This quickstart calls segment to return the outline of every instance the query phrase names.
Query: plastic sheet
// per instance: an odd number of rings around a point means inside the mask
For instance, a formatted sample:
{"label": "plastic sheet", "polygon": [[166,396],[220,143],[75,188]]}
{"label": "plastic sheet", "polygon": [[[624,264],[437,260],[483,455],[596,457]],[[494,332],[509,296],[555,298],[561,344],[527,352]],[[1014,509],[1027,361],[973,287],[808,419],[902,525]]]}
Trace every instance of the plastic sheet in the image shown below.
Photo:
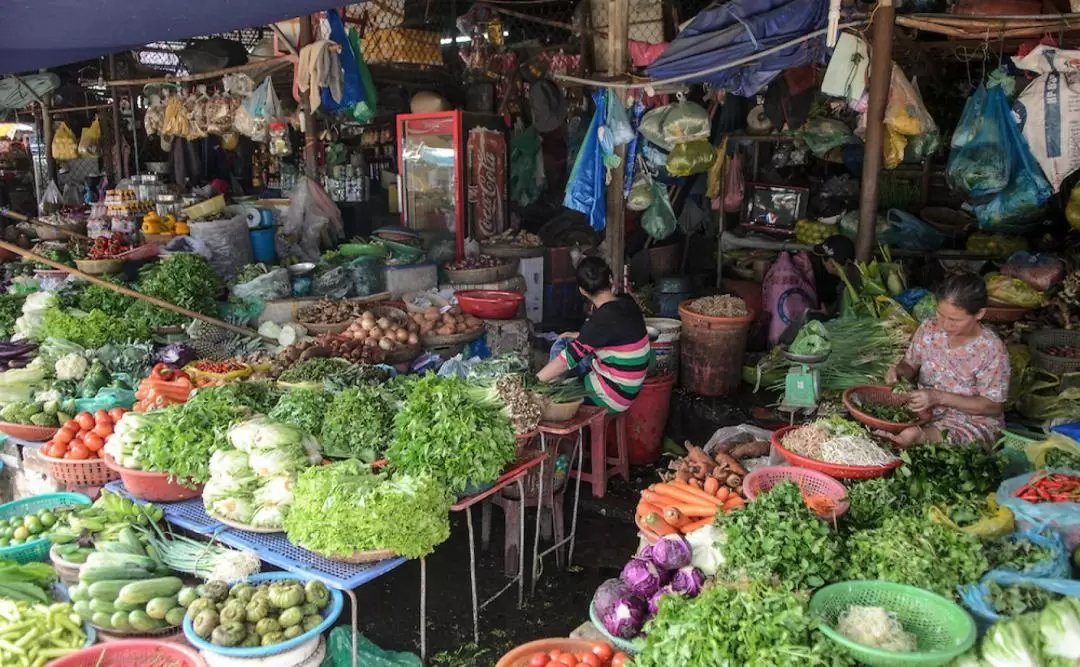
{"label": "plastic sheet", "polygon": [[1038,291],[1045,292],[1065,278],[1065,264],[1060,258],[1051,255],[1036,253],[1030,253],[1021,251],[1013,254],[1002,267],[1001,271],[1002,275],[1020,279]]}
{"label": "plastic sheet", "polygon": [[598,130],[606,116],[606,91],[598,91],[592,94],[596,109],[573,166],[567,185],[563,205],[586,215],[593,230],[598,231],[603,230],[606,226],[605,174]]}
{"label": "plastic sheet", "polygon": [[263,300],[271,300],[288,298],[291,294],[292,288],[289,274],[286,268],[278,267],[245,283],[233,286],[230,290],[231,295],[238,298],[254,297]]}
{"label": "plastic sheet", "polygon": [[312,282],[311,295],[332,298],[343,298],[349,295],[353,287],[353,281],[351,273],[344,267],[335,267],[314,278]]}
{"label": "plastic sheet", "polygon": [[208,261],[218,274],[227,279],[233,276],[244,266],[252,262],[252,254],[249,233],[245,216],[239,215],[229,219],[191,223],[190,237],[203,243],[209,248],[211,255]]}

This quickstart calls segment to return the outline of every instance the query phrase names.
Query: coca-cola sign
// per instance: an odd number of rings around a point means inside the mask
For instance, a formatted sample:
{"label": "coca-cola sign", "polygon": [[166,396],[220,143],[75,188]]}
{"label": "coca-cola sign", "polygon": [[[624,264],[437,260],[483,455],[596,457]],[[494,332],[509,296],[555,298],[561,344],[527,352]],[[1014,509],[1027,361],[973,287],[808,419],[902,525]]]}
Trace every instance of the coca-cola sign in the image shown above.
{"label": "coca-cola sign", "polygon": [[470,129],[467,145],[468,183],[467,191],[472,233],[479,241],[503,232],[506,227],[506,147],[504,134],[499,131],[481,127]]}

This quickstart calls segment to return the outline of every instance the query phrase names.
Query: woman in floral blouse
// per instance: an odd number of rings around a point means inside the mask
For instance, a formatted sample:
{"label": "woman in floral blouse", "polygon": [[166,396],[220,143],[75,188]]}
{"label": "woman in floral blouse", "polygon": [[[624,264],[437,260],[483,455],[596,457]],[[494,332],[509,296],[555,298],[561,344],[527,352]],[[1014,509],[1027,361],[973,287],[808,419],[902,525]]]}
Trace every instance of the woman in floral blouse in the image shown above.
{"label": "woman in floral blouse", "polygon": [[908,407],[915,413],[930,414],[929,421],[920,427],[912,427],[891,438],[900,446],[905,447],[917,443],[947,441],[958,444],[976,442],[985,447],[993,446],[1003,425],[1004,405],[1008,396],[1010,368],[1006,347],[997,335],[981,324],[988,302],[984,281],[978,275],[966,274],[949,278],[937,291],[937,316],[925,321],[917,331],[904,359],[886,373],[886,382],[893,385],[901,378],[917,380],[918,389],[912,393]]}

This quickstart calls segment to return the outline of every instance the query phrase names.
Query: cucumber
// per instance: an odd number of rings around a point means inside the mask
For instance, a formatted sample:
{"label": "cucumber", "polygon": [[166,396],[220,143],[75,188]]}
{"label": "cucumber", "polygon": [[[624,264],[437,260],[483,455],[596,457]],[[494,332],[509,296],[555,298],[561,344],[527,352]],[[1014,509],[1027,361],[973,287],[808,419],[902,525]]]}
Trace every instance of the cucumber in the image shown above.
{"label": "cucumber", "polygon": [[145,632],[155,629],[154,619],[151,619],[144,611],[136,610],[129,613],[128,620],[130,627],[134,630],[141,632]]}
{"label": "cucumber", "polygon": [[87,586],[80,583],[80,584],[74,586],[69,589],[68,594],[72,602],[85,601],[89,601],[91,596],[88,592]]}
{"label": "cucumber", "polygon": [[95,612],[92,616],[90,621],[93,625],[107,630],[112,629],[111,614],[102,612]]}
{"label": "cucumber", "polygon": [[99,565],[125,567],[135,566],[149,571],[154,569],[157,565],[156,561],[144,555],[136,555],[125,553],[106,553],[96,552],[89,555],[87,559],[87,565]]}
{"label": "cucumber", "polygon": [[129,612],[117,610],[111,617],[110,620],[113,627],[118,630],[129,630],[131,627],[128,618]]}
{"label": "cucumber", "polygon": [[195,588],[185,586],[178,594],[178,604],[182,607],[186,609],[194,600],[198,598],[198,594]]}
{"label": "cucumber", "polygon": [[145,548],[146,555],[154,560],[158,564],[157,570],[162,572],[163,574],[167,574],[170,570],[161,557],[157,549],[153,545],[147,544]]}
{"label": "cucumber", "polygon": [[171,626],[177,626],[182,625],[185,614],[185,609],[182,607],[174,607],[167,612],[164,621]]}
{"label": "cucumber", "polygon": [[93,613],[90,609],[89,605],[89,601],[83,600],[82,601],[78,601],[73,604],[73,610],[79,617],[85,621],[89,621]]}
{"label": "cucumber", "polygon": [[85,585],[91,585],[99,581],[122,580],[132,581],[150,579],[153,575],[150,570],[137,566],[95,565],[87,564],[80,569],[80,582]]}
{"label": "cucumber", "polygon": [[123,554],[132,555],[145,555],[138,552],[133,552],[127,544],[117,541],[110,541],[106,542],[100,542],[95,544],[96,552],[103,553]]}
{"label": "cucumber", "polygon": [[168,612],[172,609],[178,607],[177,596],[174,595],[166,597],[158,597],[149,601],[146,606],[146,614],[152,618],[159,620],[164,620]]}
{"label": "cucumber", "polygon": [[129,612],[137,610],[143,610],[145,605],[139,604],[131,604],[123,602],[119,600],[115,600],[113,604],[115,609],[119,611]]}
{"label": "cucumber", "polygon": [[124,586],[120,591],[117,599],[130,604],[146,603],[155,598],[172,596],[177,594],[183,586],[182,580],[176,577],[161,577],[158,578],[132,582]]}
{"label": "cucumber", "polygon": [[89,601],[89,606],[92,612],[99,613],[106,613],[111,616],[116,610],[111,601],[95,599]]}
{"label": "cucumber", "polygon": [[131,554],[146,556],[147,555],[140,540],[133,529],[129,526],[126,526],[119,531],[117,541],[127,546]]}
{"label": "cucumber", "polygon": [[122,579],[120,580],[102,580],[89,585],[88,592],[90,598],[112,602],[116,600],[119,593],[123,587],[132,581]]}

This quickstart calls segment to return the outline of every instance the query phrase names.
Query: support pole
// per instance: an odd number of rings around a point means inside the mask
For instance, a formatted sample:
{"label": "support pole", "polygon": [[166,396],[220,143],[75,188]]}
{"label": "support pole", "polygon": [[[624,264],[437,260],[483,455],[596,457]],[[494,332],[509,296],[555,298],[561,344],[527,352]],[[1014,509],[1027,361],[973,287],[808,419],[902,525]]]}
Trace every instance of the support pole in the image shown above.
{"label": "support pole", "polygon": [[[609,265],[612,270],[616,291],[620,291],[623,283],[625,259],[625,201],[623,196],[624,180],[624,166],[621,162],[619,167],[611,170],[611,179],[607,186],[606,199],[607,220],[606,233],[609,250]],[[626,72],[626,65],[628,54],[629,0],[607,0],[609,13],[608,42],[609,74],[614,77],[622,77]],[[612,103],[625,104],[626,92],[621,89],[612,89]],[[624,163],[626,156],[626,146],[620,146],[614,150]]]}
{"label": "support pole", "polygon": [[861,188],[859,225],[856,240],[856,258],[861,261],[869,261],[872,257],[876,243],[875,232],[876,219],[879,202],[879,178],[883,160],[883,149],[885,130],[883,119],[888,100],[892,67],[892,53],[895,12],[893,0],[879,0],[873,15],[873,39],[870,68],[870,86],[867,116],[867,127]]}
{"label": "support pole", "polygon": [[[301,118],[301,128],[304,134],[303,158],[304,162],[304,173],[308,178],[316,179],[318,170],[317,155],[317,144],[318,134],[315,117],[309,107],[308,97],[303,94],[299,103]],[[302,48],[314,41],[313,21],[310,15],[305,15],[300,18],[300,28],[298,48]]]}
{"label": "support pole", "polygon": [[[123,135],[121,128],[121,118],[119,106],[119,101],[121,90],[115,89],[111,91],[112,97],[111,109],[112,113],[113,137],[113,174],[112,183],[117,183],[124,177],[123,168],[123,153],[122,149]],[[111,53],[107,58],[109,80],[116,79],[115,57]]]}
{"label": "support pole", "polygon": [[40,104],[42,115],[42,139],[43,149],[47,170],[45,180],[47,182],[56,178],[56,164],[52,154],[51,147],[54,135],[53,122],[50,112],[48,103],[43,100]]}

